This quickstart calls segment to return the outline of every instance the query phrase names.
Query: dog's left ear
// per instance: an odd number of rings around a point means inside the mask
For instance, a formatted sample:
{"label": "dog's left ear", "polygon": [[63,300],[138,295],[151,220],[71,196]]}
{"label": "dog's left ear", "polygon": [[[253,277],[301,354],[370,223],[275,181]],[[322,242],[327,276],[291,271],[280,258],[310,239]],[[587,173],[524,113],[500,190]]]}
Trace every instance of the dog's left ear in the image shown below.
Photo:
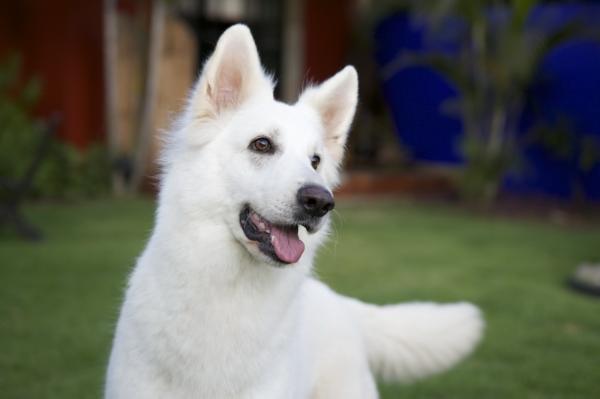
{"label": "dog's left ear", "polygon": [[358,77],[355,68],[351,66],[347,66],[335,75],[318,86],[312,87],[306,90],[301,96],[299,101],[307,104],[315,109],[319,115],[324,127],[325,140],[326,146],[330,154],[336,163],[340,163],[343,157],[344,149],[350,127],[354,116],[357,103],[358,91]]}

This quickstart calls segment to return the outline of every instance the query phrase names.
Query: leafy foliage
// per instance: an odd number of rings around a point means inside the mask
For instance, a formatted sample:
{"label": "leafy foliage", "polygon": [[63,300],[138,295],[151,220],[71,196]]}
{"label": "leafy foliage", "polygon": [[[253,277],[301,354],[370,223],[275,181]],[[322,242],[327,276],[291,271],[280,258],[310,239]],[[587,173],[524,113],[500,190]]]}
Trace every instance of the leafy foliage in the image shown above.
{"label": "leafy foliage", "polygon": [[[32,117],[32,112],[40,96],[42,88],[39,78],[32,78],[22,83],[20,74],[21,60],[18,56],[13,55],[0,64],[0,176],[16,182],[24,175],[41,140],[43,125]],[[68,198],[98,195],[108,191],[109,161],[104,147],[98,144],[91,146],[83,152],[57,139],[53,139],[48,152],[34,180],[30,195],[39,198]]]}
{"label": "leafy foliage", "polygon": [[36,143],[36,138],[40,133],[40,128],[30,116],[31,109],[37,101],[40,91],[40,82],[36,79],[32,79],[26,82],[18,92],[15,88],[19,77],[20,59],[16,56],[12,56],[0,65],[0,176],[8,176],[12,177],[21,176],[25,173],[27,162],[23,159],[25,154],[30,154]]}
{"label": "leafy foliage", "polygon": [[[449,38],[459,46],[455,54],[437,52],[422,54],[406,54],[395,61],[396,67],[404,67],[417,64],[429,65],[454,84],[460,94],[454,102],[443,106],[455,112],[462,118],[464,133],[463,153],[467,163],[460,183],[465,197],[479,202],[488,203],[496,197],[501,179],[509,168],[514,165],[518,146],[517,132],[528,94],[536,81],[536,75],[542,61],[551,49],[567,40],[589,34],[574,20],[558,28],[551,28],[539,23],[531,23],[530,18],[533,9],[538,2],[533,0],[443,0],[435,2],[411,1],[409,9],[417,19],[426,25],[431,39]],[[449,19],[460,21],[459,29],[447,30],[446,26]]]}
{"label": "leafy foliage", "polygon": [[554,124],[541,123],[534,127],[530,133],[530,140],[538,144],[543,148],[555,159],[566,161],[571,160],[576,162],[576,166],[579,171],[588,172],[596,166],[600,160],[600,140],[592,134],[582,134],[576,135],[572,133],[574,129],[569,118],[565,116],[559,116]]}

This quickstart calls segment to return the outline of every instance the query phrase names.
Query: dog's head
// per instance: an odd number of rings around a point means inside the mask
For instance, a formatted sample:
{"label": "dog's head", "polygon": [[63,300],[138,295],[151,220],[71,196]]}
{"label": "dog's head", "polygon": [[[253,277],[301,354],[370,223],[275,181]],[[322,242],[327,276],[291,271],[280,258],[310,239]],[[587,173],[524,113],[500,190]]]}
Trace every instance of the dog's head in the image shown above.
{"label": "dog's head", "polygon": [[193,90],[173,143],[165,155],[167,180],[173,180],[178,189],[175,197],[191,219],[209,219],[225,222],[238,242],[256,258],[277,265],[296,263],[306,251],[313,253],[334,206],[332,190],[338,181],[338,168],[341,162],[347,135],[356,108],[358,85],[357,75],[354,67],[347,67],[319,86],[307,88],[293,106],[273,100],[273,82],[263,71],[254,41],[247,27],[237,24],[224,32]]}

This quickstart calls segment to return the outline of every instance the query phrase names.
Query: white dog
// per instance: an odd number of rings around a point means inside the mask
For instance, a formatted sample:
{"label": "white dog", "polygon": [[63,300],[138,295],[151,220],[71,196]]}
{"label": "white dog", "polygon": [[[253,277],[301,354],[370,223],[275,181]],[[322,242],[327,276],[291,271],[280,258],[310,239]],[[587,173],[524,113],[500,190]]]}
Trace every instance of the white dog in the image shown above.
{"label": "white dog", "polygon": [[378,398],[373,372],[387,381],[408,381],[445,370],[470,353],[480,338],[483,325],[478,309],[467,303],[443,305],[425,303],[385,306],[375,306],[339,295],[310,275],[316,250],[327,236],[328,213],[334,205],[331,191],[338,181],[338,169],[357,101],[358,80],[354,67],[347,67],[319,86],[308,88],[293,106],[273,100],[273,82],[263,71],[250,31],[243,25],[235,25],[223,34],[192,92],[185,112],[173,130],[163,158],[164,173],[154,231],[132,274],[120,316],[108,369],[105,397],[113,399],[152,398],[334,398]]}

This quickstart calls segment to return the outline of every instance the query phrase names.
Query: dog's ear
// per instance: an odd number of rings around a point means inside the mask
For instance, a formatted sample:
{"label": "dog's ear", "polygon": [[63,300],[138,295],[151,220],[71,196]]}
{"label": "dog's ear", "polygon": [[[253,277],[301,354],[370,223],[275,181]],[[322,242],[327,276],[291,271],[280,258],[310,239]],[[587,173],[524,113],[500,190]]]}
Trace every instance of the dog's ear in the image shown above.
{"label": "dog's ear", "polygon": [[301,96],[299,102],[303,102],[316,109],[320,117],[324,127],[326,147],[334,160],[339,164],[343,157],[344,148],[350,127],[354,116],[357,103],[358,91],[358,76],[353,66],[348,66],[318,86],[308,88]]}
{"label": "dog's ear", "polygon": [[189,107],[196,120],[207,118],[213,118],[226,111],[235,109],[252,96],[263,95],[273,98],[273,88],[271,80],[263,72],[255,43],[249,30],[245,25],[237,24],[226,30],[221,36],[212,55],[206,63],[201,76],[193,91]]}

